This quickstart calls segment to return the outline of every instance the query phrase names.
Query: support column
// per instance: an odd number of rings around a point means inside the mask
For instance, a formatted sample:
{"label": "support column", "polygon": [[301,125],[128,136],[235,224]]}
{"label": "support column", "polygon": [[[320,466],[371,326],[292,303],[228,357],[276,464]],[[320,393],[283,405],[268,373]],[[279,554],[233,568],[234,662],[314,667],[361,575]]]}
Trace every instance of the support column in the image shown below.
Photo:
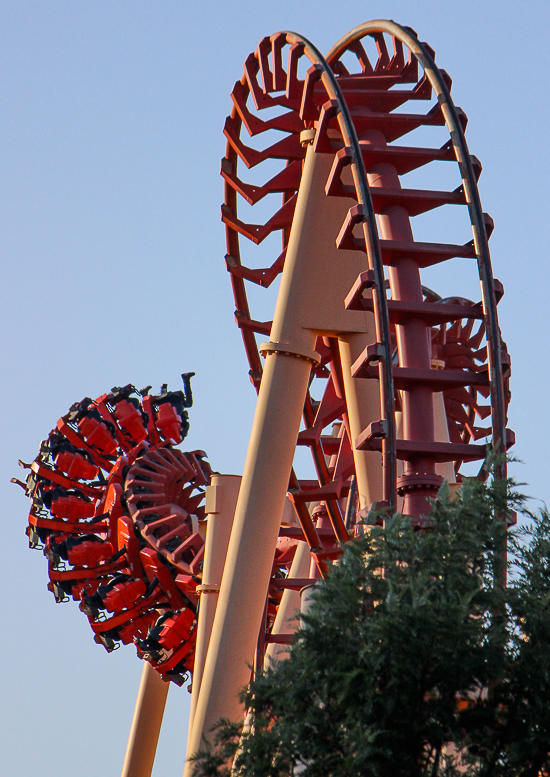
{"label": "support column", "polygon": [[352,377],[351,368],[366,346],[372,342],[375,330],[373,314],[369,312],[371,337],[361,333],[343,334],[339,336],[339,346],[348,416],[356,473],[360,509],[369,507],[374,502],[382,501],[383,495],[382,456],[379,452],[357,451],[353,443],[364,429],[371,423],[380,419],[381,415],[379,382],[374,380],[358,380]]}
{"label": "support column", "polygon": [[143,669],[122,771],[121,777],[151,777],[169,687],[169,683],[164,681],[156,670],[148,662],[144,661]]}
{"label": "support column", "polygon": [[[417,516],[429,513],[430,507],[428,499],[434,496],[441,481],[435,470],[435,463],[430,458],[417,458],[404,461],[404,474],[398,481],[398,489],[404,496],[403,510],[406,515]],[[433,398],[431,386],[418,385],[402,390],[403,410],[403,433],[406,440],[431,442],[435,439]],[[431,370],[431,344],[429,338],[430,330],[423,318],[411,318],[395,327],[401,367],[423,370]],[[422,303],[423,297],[419,265],[413,257],[401,257],[390,266],[388,273],[392,299]],[[378,215],[380,238],[408,243],[413,243],[413,233],[407,208],[399,205],[391,205]],[[400,178],[395,167],[387,162],[372,166],[367,177],[370,188],[381,187],[396,190],[401,188]],[[383,134],[375,129],[365,132],[361,139],[377,147],[386,147],[386,140]]]}
{"label": "support column", "polygon": [[334,154],[316,154],[310,144],[307,150],[269,342],[260,347],[266,359],[220,592],[200,689],[188,753],[197,752],[203,735],[208,736],[212,727],[222,716],[237,719],[244,713],[237,698],[239,692],[248,682],[262,620],[275,549],[311,368],[318,358],[314,350],[318,334],[332,334],[349,331],[366,332],[365,312],[344,310],[344,299],[359,273],[368,267],[363,252],[336,249],[336,238],[352,201],[325,195],[325,187],[334,158]]}
{"label": "support column", "polygon": [[[290,589],[286,589],[283,594],[277,612],[272,631],[273,635],[294,633],[300,627],[299,616],[301,601],[300,592]],[[311,554],[307,543],[299,541],[289,573],[289,578],[304,578],[308,576],[311,559]],[[264,667],[273,666],[280,660],[288,657],[289,645],[270,643],[266,649]]]}
{"label": "support column", "polygon": [[240,690],[248,683],[264,607],[281,517],[283,509],[311,364],[306,360],[280,354],[268,355],[259,396],[222,582],[200,689],[188,751],[191,755],[200,747],[202,734],[208,737],[212,726],[222,717],[241,719],[243,711],[237,697]]}
{"label": "support column", "polygon": [[315,358],[316,333],[302,328],[296,296],[310,290],[297,288],[296,280],[300,267],[300,258],[308,248],[315,222],[315,205],[311,193],[324,193],[323,186],[313,185],[316,156],[309,145],[307,153],[271,334],[272,343],[267,354],[226,562],[188,750],[191,755],[200,747],[202,735],[208,736],[213,725],[223,716],[235,719],[242,717],[243,710],[237,698],[240,690],[248,683],[264,607],[274,554],[312,362]]}
{"label": "support column", "polygon": [[[444,403],[444,397],[442,392],[436,392],[433,394],[434,410],[434,417],[435,439],[438,442],[450,443],[450,440],[447,421],[447,416]],[[445,462],[436,464],[436,473],[444,478],[450,484],[455,484],[456,480],[455,471],[453,462]]]}
{"label": "support column", "polygon": [[189,725],[188,742],[192,741],[192,730],[195,710],[214,619],[232,525],[241,482],[241,476],[214,474],[206,491],[206,501],[205,508],[208,516],[202,578],[202,584],[197,589],[201,596],[198,616],[197,635],[193,673],[192,692]]}

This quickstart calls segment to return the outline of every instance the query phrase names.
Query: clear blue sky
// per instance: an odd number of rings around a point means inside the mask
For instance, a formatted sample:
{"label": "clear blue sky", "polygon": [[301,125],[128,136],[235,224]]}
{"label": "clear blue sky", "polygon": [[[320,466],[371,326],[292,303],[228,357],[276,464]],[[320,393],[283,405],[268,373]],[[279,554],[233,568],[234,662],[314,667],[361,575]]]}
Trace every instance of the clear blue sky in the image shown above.
{"label": "clear blue sky", "polygon": [[[548,292],[549,50],[550,5],[540,2],[425,0],[374,2],[202,1],[33,2],[4,0],[0,16],[0,214],[2,362],[8,370],[1,385],[2,443],[0,454],[3,526],[0,768],[7,777],[94,777],[119,775],[141,669],[131,646],[110,655],[94,643],[86,620],[74,604],[56,605],[46,589],[46,561],[28,549],[24,532],[28,502],[9,478],[20,473],[16,459],[33,460],[41,441],[72,402],[126,383],[178,386],[181,371],[197,371],[189,447],[205,448],[216,470],[241,473],[254,405],[224,263],[224,233],[218,213],[223,190],[218,165],[225,148],[222,130],[234,81],[240,78],[243,61],[263,36],[287,28],[304,34],[324,52],[349,29],[372,18],[390,18],[412,27],[436,50],[438,63],[452,74],[454,100],[469,114],[468,141],[484,168],[480,183],[483,205],[497,223],[491,243],[495,274],[507,289],[500,307],[501,325],[513,359],[511,426],[518,436],[516,477],[528,481],[531,495],[550,502],[546,448],[549,428]],[[183,768],[189,695],[172,686],[154,777],[178,777]],[[443,278],[442,294],[454,293],[453,279]]]}

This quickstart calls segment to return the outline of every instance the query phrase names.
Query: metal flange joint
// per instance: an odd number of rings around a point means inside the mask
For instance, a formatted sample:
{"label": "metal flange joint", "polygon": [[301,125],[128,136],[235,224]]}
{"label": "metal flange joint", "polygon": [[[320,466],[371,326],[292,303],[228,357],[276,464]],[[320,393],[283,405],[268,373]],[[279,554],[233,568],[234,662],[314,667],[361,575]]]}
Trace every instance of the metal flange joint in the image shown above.
{"label": "metal flange joint", "polygon": [[305,360],[311,362],[315,368],[321,363],[321,357],[319,353],[315,351],[285,343],[264,342],[259,347],[260,353],[265,357],[270,354],[279,354]]}

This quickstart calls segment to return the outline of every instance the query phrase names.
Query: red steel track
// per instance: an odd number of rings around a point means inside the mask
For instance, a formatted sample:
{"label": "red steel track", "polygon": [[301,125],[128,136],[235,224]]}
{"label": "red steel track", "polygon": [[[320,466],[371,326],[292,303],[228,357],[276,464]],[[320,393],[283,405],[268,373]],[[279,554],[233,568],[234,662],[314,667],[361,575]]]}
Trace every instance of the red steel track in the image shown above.
{"label": "red steel track", "polygon": [[[381,419],[351,441],[335,338],[319,338],[316,349],[323,357],[320,365],[312,369],[312,379],[329,378],[318,402],[312,397],[317,380],[313,381],[304,406],[304,427],[296,443],[311,447],[318,481],[302,483],[293,473],[289,492],[298,510],[304,534],[318,560],[323,560],[313,523],[303,504],[324,500],[337,541],[347,536],[343,507],[353,475],[352,446],[383,452],[384,503],[393,509],[400,495],[406,515],[421,516],[443,481],[436,464],[452,462],[459,481],[464,462],[486,460],[487,446],[478,442],[487,438],[497,456],[499,474],[505,475],[505,451],[514,437],[505,427],[510,361],[498,327],[497,304],[503,292],[500,282],[493,280],[488,243],[493,221],[482,211],[477,184],[482,165],[469,154],[464,132],[468,118],[450,99],[451,78],[435,65],[433,51],[410,30],[390,22],[371,22],[356,29],[336,44],[325,60],[309,42],[294,33],[279,33],[261,41],[256,51],[245,60],[244,73],[232,91],[233,109],[225,124],[227,147],[221,168],[225,183],[225,202],[221,209],[227,237],[226,266],[231,275],[236,307],[235,317],[242,334],[253,383],[258,390],[262,373],[257,337],[269,335],[272,322],[255,320],[246,294],[250,283],[267,289],[282,272],[305,153],[302,141],[311,133],[315,150],[334,154],[334,163],[325,187],[327,196],[353,199],[337,240],[338,248],[365,251],[370,269],[357,280],[346,301],[347,308],[372,310],[376,324],[376,340],[353,367],[356,380],[377,380],[380,390]],[[478,271],[482,292],[482,302],[475,304],[461,298],[441,299],[422,287],[422,270],[458,257],[471,260],[469,272]],[[410,219],[429,211],[439,214],[444,225],[449,204],[465,209],[474,238],[462,244],[415,241]],[[400,178],[420,168],[434,169],[442,164],[458,164],[458,186],[451,191],[406,188]],[[244,263],[251,253],[241,238],[260,246],[274,231],[282,235],[282,251],[265,267]],[[402,139],[422,127],[446,127],[451,138],[438,146],[407,145]],[[442,391],[448,420],[449,442],[434,439],[433,393]],[[343,430],[337,438],[324,434],[334,420],[343,420]],[[403,429],[397,434],[396,410],[402,411]],[[375,45],[375,58],[369,59],[364,44]],[[283,200],[273,208],[269,206],[278,192]],[[257,209],[262,222],[249,221]],[[480,423],[490,415],[489,427]]]}

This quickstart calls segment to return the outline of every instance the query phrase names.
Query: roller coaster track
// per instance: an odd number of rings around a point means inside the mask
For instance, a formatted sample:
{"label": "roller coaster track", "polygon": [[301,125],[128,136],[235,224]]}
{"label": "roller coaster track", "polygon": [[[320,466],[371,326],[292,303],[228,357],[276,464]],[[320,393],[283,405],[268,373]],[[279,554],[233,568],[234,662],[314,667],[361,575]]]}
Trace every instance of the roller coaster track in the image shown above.
{"label": "roller coaster track", "polygon": [[[338,43],[324,59],[311,43],[292,33],[279,33],[263,40],[245,62],[244,73],[232,91],[233,109],[226,122],[227,151],[221,167],[227,191],[222,211],[227,237],[226,266],[230,271],[236,305],[235,319],[241,330],[254,386],[259,387],[262,369],[256,334],[269,335],[272,323],[255,321],[250,312],[245,282],[268,288],[282,271],[305,154],[300,138],[310,132],[315,150],[334,154],[334,164],[326,184],[327,195],[353,199],[338,237],[338,247],[366,251],[370,268],[351,293],[348,305],[374,311],[377,341],[355,369],[356,375],[380,381],[381,422],[375,429],[365,430],[357,444],[382,449],[384,462],[384,500],[392,509],[396,503],[398,457],[417,475],[399,483],[400,491],[434,492],[438,477],[429,482],[435,461],[454,461],[458,475],[462,461],[485,458],[487,448],[470,442],[491,435],[502,476],[505,472],[504,451],[513,438],[505,432],[509,359],[498,328],[497,302],[503,294],[501,285],[493,280],[488,242],[493,222],[482,210],[477,184],[482,165],[469,153],[464,134],[467,117],[451,100],[449,76],[434,65],[435,53],[410,30],[390,22],[374,22],[358,27]],[[463,245],[416,242],[409,227],[401,240],[389,234],[396,224],[377,225],[377,215],[391,222],[438,208],[450,204],[465,204],[468,209],[474,240]],[[476,258],[482,292],[481,305],[455,300],[423,299],[420,269],[455,257]],[[408,406],[408,416],[423,414],[431,392],[443,389],[451,439],[446,449],[405,423],[403,442],[396,441],[395,403]],[[462,183],[452,192],[402,188],[399,176],[441,160],[458,163]],[[268,268],[252,268],[242,264],[240,235],[259,245],[275,230],[282,233],[283,250]],[[446,125],[451,139],[439,148],[406,147],[392,143],[421,126]],[[261,224],[244,222],[237,214],[241,201],[254,205],[275,192],[283,192],[283,204]],[[334,439],[324,444],[319,435],[311,445],[321,489],[339,479],[319,463],[334,452]],[[322,363],[311,371],[315,377],[332,372],[323,399],[333,393],[338,380],[338,365],[329,346],[318,343]],[[262,185],[241,180],[240,167],[264,166],[271,176],[275,159],[283,168]],[[260,150],[246,145],[243,135],[271,137],[273,129],[285,133],[283,138]],[[314,402],[309,390],[304,411],[305,426],[317,430],[329,417],[313,416]],[[396,112],[409,101],[425,103],[434,95],[437,101],[424,114]],[[477,400],[490,392],[492,428],[475,426],[475,417],[484,419],[488,407]],[[377,46],[378,60],[371,65],[361,40],[371,38]],[[301,81],[297,76],[301,56],[312,64]],[[354,54],[356,70],[350,73],[343,62],[345,55]],[[432,348],[427,339],[413,330],[432,328]],[[444,371],[433,374],[432,361],[444,362]],[[362,300],[364,289],[372,287],[372,302]],[[412,457],[423,454],[424,466],[414,466]],[[353,445],[344,432],[340,448]],[[288,68],[283,65],[283,50],[288,49]],[[476,321],[482,322],[474,337],[470,334]],[[386,39],[389,35],[394,48],[390,57]],[[345,169],[351,169],[351,181],[344,182]],[[299,444],[313,435],[307,432],[297,439]],[[385,283],[384,265],[389,267],[389,284]],[[271,117],[263,120],[260,113],[267,109]],[[384,164],[386,177],[375,172]]]}
{"label": "roller coaster track", "polygon": [[[444,480],[458,484],[471,462],[481,463],[480,478],[489,452],[501,477],[506,475],[506,452],[515,437],[506,427],[510,360],[498,326],[497,305],[504,290],[493,277],[488,242],[494,224],[482,210],[477,184],[482,165],[469,152],[465,137],[467,117],[451,100],[451,78],[435,65],[435,54],[411,29],[376,20],[352,30],[324,58],[312,44],[295,33],[282,32],[263,39],[245,61],[243,74],[232,91],[233,109],[223,129],[228,143],[221,167],[226,189],[222,213],[227,239],[226,265],[233,287],[236,322],[241,331],[253,384],[260,395],[219,600],[229,602],[238,595],[256,615],[243,618],[236,605],[218,606],[188,749],[189,754],[221,713],[235,712],[234,693],[247,681],[243,667],[250,660],[257,633],[256,664],[272,633],[261,602],[269,581],[269,554],[247,565],[243,549],[273,544],[286,460],[283,442],[311,449],[316,480],[298,477],[298,464],[287,472],[288,496],[295,506],[301,529],[292,536],[307,541],[320,575],[366,515],[374,510],[377,519],[399,507],[417,526],[425,523],[430,504]],[[473,302],[458,294],[442,298],[422,283],[428,269],[453,262],[465,273],[476,267],[481,287],[481,302]],[[430,212],[432,229],[446,235],[449,206],[460,209],[471,234],[447,242],[415,240],[410,220]],[[445,165],[456,180],[448,189],[411,188],[405,176],[438,179]],[[348,317],[341,330],[322,313],[335,308],[368,316],[362,329]],[[256,287],[267,289],[282,276],[273,318]],[[360,399],[366,383],[376,387],[378,411],[371,399],[367,424]],[[354,261],[363,267],[342,291],[339,286]],[[298,429],[289,407],[303,400],[302,423]],[[272,483],[261,475],[266,458],[273,463]],[[438,145],[424,141],[434,131],[448,134]],[[283,421],[278,430],[270,427],[269,416],[275,411]],[[352,331],[361,332],[361,353],[354,352]],[[300,374],[288,364],[298,359],[309,364]],[[382,484],[375,483],[373,460],[383,472]],[[243,638],[238,650],[227,646],[238,632]],[[275,233],[282,235],[282,250],[272,248]],[[319,234],[334,232],[319,249]],[[253,315],[253,304],[264,313]]]}

